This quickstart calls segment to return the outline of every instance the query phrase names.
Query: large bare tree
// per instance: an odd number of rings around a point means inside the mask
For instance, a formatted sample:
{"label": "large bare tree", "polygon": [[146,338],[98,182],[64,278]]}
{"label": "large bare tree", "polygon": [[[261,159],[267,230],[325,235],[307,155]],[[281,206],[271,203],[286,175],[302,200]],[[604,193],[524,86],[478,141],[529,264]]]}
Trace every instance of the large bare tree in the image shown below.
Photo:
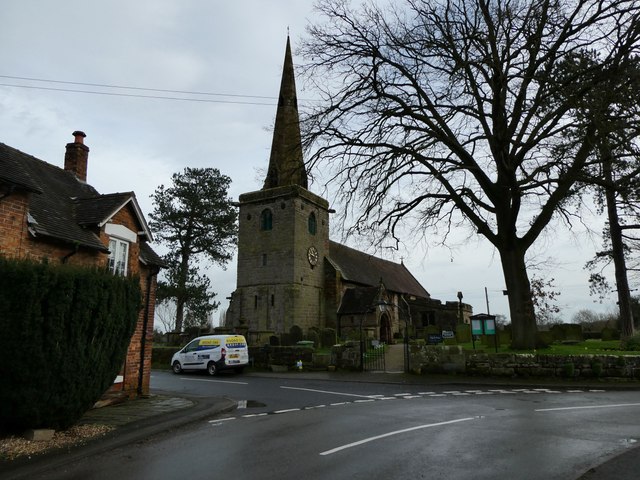
{"label": "large bare tree", "polygon": [[[576,100],[617,74],[617,65],[637,47],[639,4],[634,0],[526,0],[406,0],[382,6],[380,1],[355,7],[345,0],[318,0],[316,6],[324,20],[309,27],[309,35],[301,47],[306,77],[321,93],[325,101],[305,118],[305,144],[314,148],[309,167],[327,172],[347,211],[357,212],[351,230],[397,239],[402,226],[409,224],[422,233],[439,232],[443,244],[452,230],[482,234],[498,251],[508,292],[514,348],[534,348],[536,325],[525,258],[531,246],[555,218],[570,221],[578,214],[577,179],[592,157],[596,128],[585,119],[582,142],[576,144],[570,133],[575,127]],[[577,52],[598,49],[600,61],[589,72],[589,81],[583,80],[584,70],[564,71],[562,66]]]}

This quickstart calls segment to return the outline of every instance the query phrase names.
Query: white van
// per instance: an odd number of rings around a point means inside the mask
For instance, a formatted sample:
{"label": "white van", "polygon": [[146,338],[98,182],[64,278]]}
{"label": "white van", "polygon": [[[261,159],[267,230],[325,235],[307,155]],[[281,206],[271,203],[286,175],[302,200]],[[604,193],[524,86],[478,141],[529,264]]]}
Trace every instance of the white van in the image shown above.
{"label": "white van", "polygon": [[209,375],[215,375],[219,370],[233,369],[240,374],[249,361],[248,347],[244,335],[208,335],[195,338],[172,356],[171,365],[173,372],[177,374],[185,370],[206,370]]}

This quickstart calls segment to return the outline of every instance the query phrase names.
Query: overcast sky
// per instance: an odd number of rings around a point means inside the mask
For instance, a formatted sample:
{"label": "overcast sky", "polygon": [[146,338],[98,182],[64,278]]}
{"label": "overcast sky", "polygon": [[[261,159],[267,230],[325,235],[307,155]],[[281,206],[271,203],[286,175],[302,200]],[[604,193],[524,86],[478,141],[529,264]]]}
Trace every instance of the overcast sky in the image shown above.
{"label": "overcast sky", "polygon": [[[232,178],[231,197],[261,188],[268,162],[272,129],[288,28],[294,51],[294,64],[303,62],[295,54],[297,40],[306,35],[305,26],[316,19],[312,0],[153,0],[88,2],[80,0],[1,0],[0,5],[0,141],[62,168],[65,144],[73,140],[71,133],[77,129],[86,132],[85,142],[90,148],[88,182],[102,193],[134,191],[145,214],[152,210],[150,196],[159,184],[169,184],[171,175],[187,167],[214,167]],[[405,240],[407,248],[386,259],[400,262],[400,257],[433,298],[457,302],[456,292],[463,291],[463,301],[472,305],[475,313],[486,312],[485,286],[488,292],[490,313],[509,315],[498,255],[482,240],[449,251]],[[537,246],[535,258],[544,268],[535,275],[556,280],[563,319],[570,320],[574,313],[585,308],[600,312],[614,311],[615,299],[598,305],[589,294],[584,264],[599,246],[599,239],[592,239],[578,226],[571,236],[563,230],[552,231]],[[228,306],[227,298],[235,288],[235,259],[226,270],[210,269],[211,281],[224,309]],[[312,98],[313,93],[304,91],[298,81],[299,99]],[[321,186],[311,184],[309,189],[320,194]],[[340,242],[338,231],[332,237]],[[182,98],[174,100],[150,97]]]}

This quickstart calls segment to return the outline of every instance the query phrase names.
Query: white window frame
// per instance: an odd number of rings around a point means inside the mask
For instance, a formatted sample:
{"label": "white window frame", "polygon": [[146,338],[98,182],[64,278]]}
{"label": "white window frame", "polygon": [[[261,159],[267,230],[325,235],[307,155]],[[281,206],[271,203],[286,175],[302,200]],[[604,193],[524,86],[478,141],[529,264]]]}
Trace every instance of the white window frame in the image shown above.
{"label": "white window frame", "polygon": [[108,269],[111,273],[124,276],[128,271],[128,264],[130,248],[130,244],[137,242],[137,234],[121,224],[105,224],[105,232],[109,237],[109,248]]}
{"label": "white window frame", "polygon": [[115,275],[126,275],[128,270],[128,264],[129,244],[130,243],[117,238],[109,238],[109,251],[110,249],[108,264],[108,270]]}

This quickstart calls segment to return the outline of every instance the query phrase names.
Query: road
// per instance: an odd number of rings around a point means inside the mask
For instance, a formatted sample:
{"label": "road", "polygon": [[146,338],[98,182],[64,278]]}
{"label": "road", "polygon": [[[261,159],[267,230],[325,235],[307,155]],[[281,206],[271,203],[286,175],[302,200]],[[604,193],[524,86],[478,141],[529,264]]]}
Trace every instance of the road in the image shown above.
{"label": "road", "polygon": [[193,396],[227,396],[239,402],[238,410],[187,427],[165,433],[129,448],[111,451],[98,458],[88,458],[39,478],[56,479],[205,479],[221,477],[231,479],[368,479],[418,478],[433,479],[502,479],[533,480],[574,479],[609,456],[632,447],[640,436],[640,398],[637,392],[600,389],[545,389],[410,385],[352,382],[317,381],[289,376],[285,378],[266,378],[248,375],[222,375],[214,378],[191,374],[176,376],[167,372],[154,372],[152,382],[153,390]]}

